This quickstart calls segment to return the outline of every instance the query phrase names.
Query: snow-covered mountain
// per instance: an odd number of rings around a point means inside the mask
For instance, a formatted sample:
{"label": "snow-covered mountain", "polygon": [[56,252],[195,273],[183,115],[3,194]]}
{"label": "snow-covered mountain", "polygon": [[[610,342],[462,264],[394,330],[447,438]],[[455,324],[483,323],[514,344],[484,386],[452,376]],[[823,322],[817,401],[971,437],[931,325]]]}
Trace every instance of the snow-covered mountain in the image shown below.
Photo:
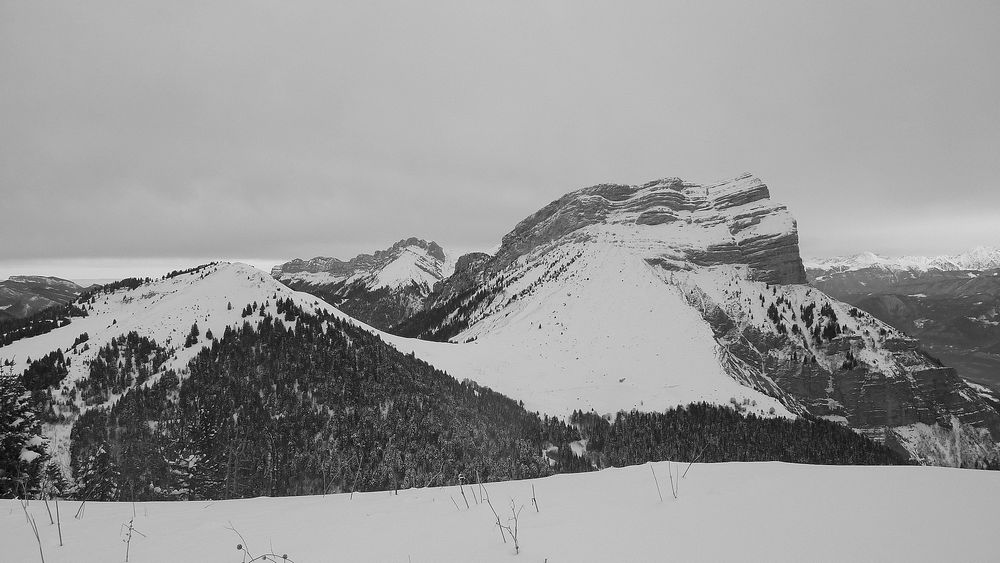
{"label": "snow-covered mountain", "polygon": [[5,281],[0,281],[0,319],[11,317],[16,318],[26,317],[44,309],[68,303],[72,301],[82,293],[85,288],[71,281],[55,277],[41,276],[13,276]]}
{"label": "snow-covered mountain", "polygon": [[[248,322],[255,325],[261,321],[260,310],[277,316],[276,300],[290,298],[301,307],[310,311],[332,309],[329,305],[310,295],[293,291],[252,266],[224,263],[207,265],[186,273],[138,285],[90,295],[83,306],[88,314],[84,317],[73,317],[68,324],[37,336],[21,339],[0,348],[0,365],[8,364],[12,373],[19,374],[28,369],[32,362],[57,351],[64,355],[66,374],[49,393],[48,408],[43,417],[46,433],[52,440],[51,449],[64,468],[69,468],[69,439],[73,421],[85,410],[114,404],[122,393],[97,400],[87,400],[79,390],[86,388],[91,365],[101,349],[133,332],[162,346],[167,351],[163,361],[141,385],[152,386],[168,371],[184,372],[185,366],[210,340],[207,335],[213,333],[221,335],[227,327],[239,327]],[[185,340],[195,322],[199,327],[200,334],[194,346],[186,346]],[[243,309],[256,303],[254,315],[244,316]]]}
{"label": "snow-covered mountain", "polygon": [[468,376],[542,410],[656,410],[693,401],[748,403],[753,410],[781,413],[809,413],[843,422],[861,432],[896,445],[929,462],[950,463],[996,455],[1000,418],[995,409],[954,373],[923,353],[918,342],[867,314],[809,287],[799,255],[796,224],[786,208],[771,201],[767,187],[755,177],[744,176],[717,185],[701,186],[670,178],[639,186],[601,185],[569,193],[520,223],[503,240],[500,250],[464,276],[459,289],[450,278],[438,286],[430,308],[399,326],[403,334],[458,343],[480,351],[461,355],[434,348],[417,352],[456,376]]}
{"label": "snow-covered mountain", "polygon": [[424,302],[436,283],[452,274],[456,264],[437,243],[414,238],[399,241],[387,249],[370,254],[361,254],[348,261],[325,257],[317,257],[307,261],[297,259],[272,268],[272,276],[292,288],[314,294],[339,307],[352,316],[380,329],[389,330],[402,320],[423,308]]}
{"label": "snow-covered mountain", "polygon": [[825,274],[860,270],[871,268],[878,268],[893,271],[925,272],[929,270],[953,271],[962,270],[980,271],[1000,268],[1000,249],[986,246],[979,246],[967,252],[956,255],[886,257],[870,252],[864,252],[853,256],[826,258],[812,258],[803,261],[807,270],[815,270],[817,276]]}

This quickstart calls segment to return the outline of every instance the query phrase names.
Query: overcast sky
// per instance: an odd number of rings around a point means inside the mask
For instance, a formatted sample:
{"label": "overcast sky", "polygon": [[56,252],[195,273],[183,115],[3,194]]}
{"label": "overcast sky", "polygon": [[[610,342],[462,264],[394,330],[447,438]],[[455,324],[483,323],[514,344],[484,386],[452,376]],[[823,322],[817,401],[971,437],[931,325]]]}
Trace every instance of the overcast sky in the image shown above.
{"label": "overcast sky", "polygon": [[35,2],[0,0],[0,279],[22,272],[94,278],[210,258],[241,258],[269,262],[318,255],[349,257],[412,235],[436,240],[448,249],[490,248],[519,220],[568,191],[605,181],[639,183],[667,175],[710,183],[752,171],[798,218],[803,254],[821,256],[871,250],[886,254],[935,254],[1000,243],[1000,2],[746,2],[710,5],[706,2],[333,2]]}

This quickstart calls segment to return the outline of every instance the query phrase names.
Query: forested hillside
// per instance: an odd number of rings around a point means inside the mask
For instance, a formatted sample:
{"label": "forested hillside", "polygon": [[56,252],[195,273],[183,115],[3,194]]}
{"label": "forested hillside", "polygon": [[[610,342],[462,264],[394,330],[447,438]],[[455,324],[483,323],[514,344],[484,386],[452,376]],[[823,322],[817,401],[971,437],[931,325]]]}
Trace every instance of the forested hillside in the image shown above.
{"label": "forested hillside", "polygon": [[404,488],[476,480],[506,480],[540,476],[563,470],[563,463],[541,457],[546,441],[564,442],[577,437],[571,429],[555,419],[542,420],[512,400],[469,382],[459,382],[414,357],[399,353],[369,333],[331,315],[308,315],[289,301],[278,304],[280,318],[265,317],[258,328],[229,329],[191,361],[184,374],[167,373],[150,386],[132,388],[109,409],[91,409],[81,416],[73,428],[72,461],[80,495],[103,499],[222,498]]}
{"label": "forested hillside", "polygon": [[[371,333],[329,313],[308,314],[288,300],[277,301],[278,318],[265,314],[257,328],[249,323],[220,335],[204,334],[211,342],[180,372],[158,372],[164,356],[162,346],[133,332],[103,347],[76,388],[87,404],[118,397],[109,407],[87,408],[73,425],[71,447],[74,489],[62,491],[84,499],[126,500],[227,498],[409,488],[437,484],[518,479],[655,460],[781,460],[814,463],[884,464],[901,462],[889,450],[832,423],[749,417],[729,408],[700,405],[659,414],[621,413],[612,424],[595,414],[576,413],[571,424],[526,411],[520,403],[469,381],[460,382],[411,355],[402,354]],[[21,378],[41,412],[47,412],[45,384],[57,385],[65,368],[59,354],[35,360]],[[583,457],[574,454],[571,444],[587,437],[589,452]],[[28,490],[44,486],[38,468]]]}

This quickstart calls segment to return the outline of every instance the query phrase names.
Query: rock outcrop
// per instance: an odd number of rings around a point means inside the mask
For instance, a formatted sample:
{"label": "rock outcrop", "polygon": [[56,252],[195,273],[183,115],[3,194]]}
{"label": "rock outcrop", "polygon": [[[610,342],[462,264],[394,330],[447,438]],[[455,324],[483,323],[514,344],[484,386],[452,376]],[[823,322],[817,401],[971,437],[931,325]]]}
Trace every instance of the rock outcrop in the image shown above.
{"label": "rock outcrop", "polygon": [[682,227],[683,235],[662,241],[679,251],[682,259],[701,266],[738,263],[750,265],[756,279],[773,283],[805,283],[805,272],[800,259],[796,225],[786,207],[771,202],[767,186],[754,176],[744,175],[732,180],[708,186],[685,182],[677,178],[662,179],[637,186],[602,184],[569,193],[522,221],[504,237],[499,251],[487,267],[492,271],[499,271],[518,258],[545,244],[592,225],[616,225],[642,227],[670,226]]}

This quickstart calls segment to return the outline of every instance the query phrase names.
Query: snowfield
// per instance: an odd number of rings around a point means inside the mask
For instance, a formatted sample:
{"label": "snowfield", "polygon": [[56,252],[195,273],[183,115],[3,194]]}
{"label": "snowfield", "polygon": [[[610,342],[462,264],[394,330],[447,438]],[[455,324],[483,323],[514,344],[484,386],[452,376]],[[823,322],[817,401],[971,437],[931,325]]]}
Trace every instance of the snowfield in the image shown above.
{"label": "snowfield", "polygon": [[[489,506],[477,502],[480,488],[465,486],[468,510],[458,486],[374,493],[216,501],[136,503],[135,533],[130,547],[130,562],[239,562],[244,559],[235,546],[242,541],[227,527],[236,527],[254,556],[271,551],[297,563],[336,561],[423,562],[470,561],[727,561],[996,561],[998,552],[995,513],[1000,501],[1000,473],[927,467],[842,467],[763,463],[695,464],[679,482],[677,499],[673,498],[668,471],[683,472],[686,466],[664,462],[591,473],[487,484],[487,492],[506,526],[512,499],[522,510],[518,524],[518,555],[509,536],[504,544]],[[125,561],[122,525],[132,519],[133,509],[129,503],[88,503],[80,520],[73,519],[80,502],[60,503],[64,547],[59,546],[57,527],[50,524],[44,503],[32,501],[27,509],[38,524],[46,562],[101,563]],[[0,558],[5,562],[39,562],[39,551],[18,500],[0,500]],[[660,501],[650,467],[654,468],[664,500]],[[533,485],[540,512],[531,506]]]}
{"label": "snowfield", "polygon": [[383,335],[383,339],[404,352],[410,352],[456,378],[473,380],[523,402],[527,409],[565,417],[576,409],[604,414],[627,410],[659,411],[700,401],[724,405],[734,399],[758,414],[792,416],[778,400],[739,383],[722,370],[712,330],[698,312],[686,303],[678,287],[661,281],[639,253],[630,252],[607,234],[604,238],[581,243],[563,242],[557,250],[515,265],[517,281],[500,294],[478,321],[448,344]]}

